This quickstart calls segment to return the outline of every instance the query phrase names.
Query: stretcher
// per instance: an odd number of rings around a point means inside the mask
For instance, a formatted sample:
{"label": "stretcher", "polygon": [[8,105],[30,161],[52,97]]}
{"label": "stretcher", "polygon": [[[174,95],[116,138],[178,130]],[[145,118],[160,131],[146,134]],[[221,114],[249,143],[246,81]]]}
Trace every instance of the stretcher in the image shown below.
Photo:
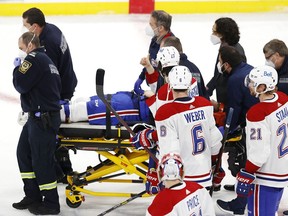
{"label": "stretcher", "polygon": [[[144,184],[146,181],[146,173],[148,169],[148,165],[147,161],[149,157],[148,153],[143,150],[136,150],[129,141],[130,135],[126,128],[119,125],[106,127],[105,125],[91,125],[87,122],[76,122],[78,123],[61,124],[58,136],[59,136],[59,143],[61,148],[71,149],[75,151],[79,150],[94,151],[99,154],[99,164],[93,167],[89,165],[86,170],[82,172],[73,172],[67,176],[68,185],[66,188],[66,202],[69,207],[77,209],[85,199],[82,194],[88,194],[94,196],[120,196],[129,197],[134,195],[131,193],[109,192],[97,192],[85,189],[86,186],[92,183],[98,182],[127,183],[137,183]],[[105,158],[105,160],[100,160],[100,156]],[[135,174],[132,179],[131,174]]]}

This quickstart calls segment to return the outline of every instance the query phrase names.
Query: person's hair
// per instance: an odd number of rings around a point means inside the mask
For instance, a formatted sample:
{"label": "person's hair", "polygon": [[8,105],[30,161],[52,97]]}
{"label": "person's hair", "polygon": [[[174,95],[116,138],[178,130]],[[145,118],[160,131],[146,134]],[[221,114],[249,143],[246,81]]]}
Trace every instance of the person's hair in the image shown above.
{"label": "person's hair", "polygon": [[243,58],[239,52],[237,51],[235,47],[226,45],[228,46],[222,46],[219,50],[219,55],[221,56],[222,62],[223,63],[227,62],[232,68],[233,68],[238,65],[242,62],[243,62]]}
{"label": "person's hair", "polygon": [[263,48],[263,52],[264,54],[269,53],[273,53],[278,52],[280,56],[283,56],[288,55],[288,50],[286,45],[282,40],[276,39],[274,39],[265,44]]}
{"label": "person's hair", "polygon": [[171,24],[172,20],[172,16],[166,12],[162,10],[155,10],[151,12],[151,17],[152,17],[156,20],[157,26],[161,26],[161,25],[163,26],[165,30],[170,31]]}
{"label": "person's hair", "polygon": [[158,65],[158,70],[162,75],[162,76],[166,75],[168,77],[169,72],[171,71],[174,66],[170,66],[162,68],[161,62],[159,62]]}
{"label": "person's hair", "polygon": [[45,19],[45,17],[42,11],[39,9],[35,7],[34,7],[32,8],[31,8],[26,11],[22,14],[22,18],[25,19],[27,18],[27,23],[30,23],[28,24],[33,25],[35,23],[39,25],[41,27],[42,27],[46,24]]}
{"label": "person's hair", "polygon": [[162,43],[163,47],[165,47],[172,46],[176,48],[179,53],[183,53],[182,45],[180,39],[174,36],[170,36],[165,38],[164,38],[161,43]]}
{"label": "person's hair", "polygon": [[220,34],[221,34],[222,38],[221,37],[222,42],[226,42],[227,44],[231,46],[236,44],[239,42],[240,38],[240,34],[239,29],[237,24],[232,18],[226,17],[221,17],[215,21],[216,27],[216,32]]}
{"label": "person's hair", "polygon": [[174,89],[173,87],[174,92],[180,93],[183,92],[187,92],[189,90],[187,89]]}
{"label": "person's hair", "polygon": [[31,32],[26,32],[22,34],[20,38],[22,38],[23,43],[24,43],[27,47],[29,43],[31,43],[36,47],[38,47],[36,48],[40,47],[40,42],[39,37],[35,34]]}

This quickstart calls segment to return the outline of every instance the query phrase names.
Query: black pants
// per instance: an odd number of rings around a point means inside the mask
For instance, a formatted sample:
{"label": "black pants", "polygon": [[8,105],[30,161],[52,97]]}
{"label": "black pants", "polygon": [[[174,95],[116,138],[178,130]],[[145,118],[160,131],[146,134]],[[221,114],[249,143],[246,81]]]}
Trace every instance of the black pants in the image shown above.
{"label": "black pants", "polygon": [[57,178],[60,180],[59,176],[60,177],[63,177],[64,174],[65,176],[73,171],[72,166],[72,165],[69,154],[69,149],[62,147],[58,144],[57,147],[56,154],[55,154],[58,165],[58,167],[56,169],[57,174]]}
{"label": "black pants", "polygon": [[230,142],[226,143],[225,150],[225,152],[228,152],[228,158],[227,160],[228,164],[228,168],[231,172],[232,176],[236,177],[237,173],[241,170],[240,169],[245,167],[246,162],[247,158],[246,151],[246,134],[244,133],[243,132],[241,140],[236,142]]}
{"label": "black pants", "polygon": [[56,138],[61,122],[59,112],[54,112],[49,115],[49,124],[39,117],[29,116],[27,123],[23,127],[19,140],[17,148],[17,156],[18,164],[24,184],[24,191],[26,196],[36,201],[43,201],[49,208],[60,208],[59,202],[59,198],[56,185],[55,161]]}

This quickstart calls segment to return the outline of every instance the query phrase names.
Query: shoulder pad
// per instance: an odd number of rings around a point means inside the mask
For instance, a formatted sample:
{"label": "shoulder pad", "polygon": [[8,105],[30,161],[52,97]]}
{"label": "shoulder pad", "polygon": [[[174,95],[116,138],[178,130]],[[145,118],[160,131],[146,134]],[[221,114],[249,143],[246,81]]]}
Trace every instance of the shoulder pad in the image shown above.
{"label": "shoulder pad", "polygon": [[29,56],[35,57],[37,53],[35,52],[31,52],[30,51]]}

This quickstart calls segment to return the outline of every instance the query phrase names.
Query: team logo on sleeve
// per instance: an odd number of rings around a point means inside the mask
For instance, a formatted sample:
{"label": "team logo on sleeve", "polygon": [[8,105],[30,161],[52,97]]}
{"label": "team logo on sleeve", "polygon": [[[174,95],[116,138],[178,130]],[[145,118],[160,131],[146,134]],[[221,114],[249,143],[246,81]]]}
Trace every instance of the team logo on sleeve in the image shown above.
{"label": "team logo on sleeve", "polygon": [[161,126],[160,127],[160,135],[161,137],[165,137],[167,133],[166,127],[163,125]]}
{"label": "team logo on sleeve", "polygon": [[59,73],[55,65],[51,64],[49,64],[49,69],[50,67],[51,74],[55,74],[59,75]]}
{"label": "team logo on sleeve", "polygon": [[19,73],[20,72],[23,74],[25,74],[32,65],[32,63],[31,63],[26,60],[24,60],[24,62],[20,65],[19,69]]}

